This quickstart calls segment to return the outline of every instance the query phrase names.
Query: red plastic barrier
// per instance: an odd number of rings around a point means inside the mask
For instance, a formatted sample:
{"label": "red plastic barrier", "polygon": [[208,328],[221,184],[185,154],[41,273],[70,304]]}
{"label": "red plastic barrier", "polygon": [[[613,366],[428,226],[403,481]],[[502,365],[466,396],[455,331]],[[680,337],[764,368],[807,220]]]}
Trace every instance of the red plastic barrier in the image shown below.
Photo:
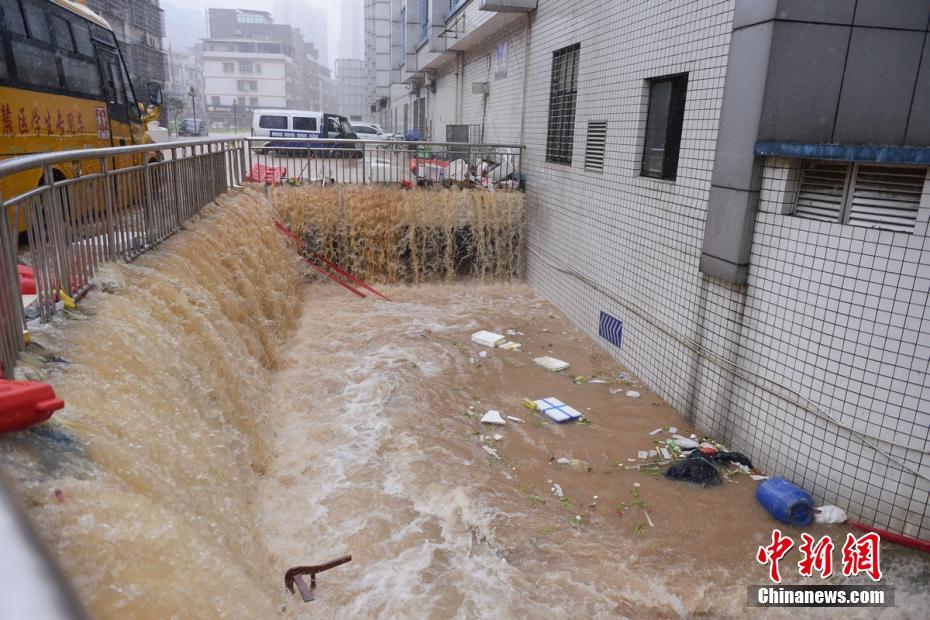
{"label": "red plastic barrier", "polygon": [[52,387],[44,383],[26,381],[4,380],[0,379],[0,433],[20,430],[49,419],[55,410],[63,409],[65,403],[57,398]]}
{"label": "red plastic barrier", "polygon": [[246,181],[253,182],[259,182],[269,184],[278,184],[282,182],[286,176],[286,168],[282,167],[267,166],[260,164],[254,164],[250,170],[250,174],[246,177]]}

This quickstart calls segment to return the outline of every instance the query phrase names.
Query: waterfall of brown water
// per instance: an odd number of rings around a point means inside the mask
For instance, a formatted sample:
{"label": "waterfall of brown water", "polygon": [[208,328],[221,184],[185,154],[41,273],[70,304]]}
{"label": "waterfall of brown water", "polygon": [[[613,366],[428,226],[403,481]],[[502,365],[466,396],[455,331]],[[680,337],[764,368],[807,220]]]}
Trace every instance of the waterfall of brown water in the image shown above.
{"label": "waterfall of brown water", "polygon": [[66,360],[49,362],[33,355],[33,364],[67,402],[67,408],[45,426],[1,440],[0,463],[29,503],[29,512],[65,568],[93,616],[106,618],[233,617],[268,618],[281,606],[274,593],[283,591],[255,528],[252,501],[255,483],[268,458],[268,412],[261,407],[282,339],[293,327],[300,310],[300,276],[294,256],[272,225],[272,214],[263,196],[245,191],[210,207],[185,230],[133,264],[107,266],[81,309],[93,316],[87,321],[64,321],[36,335],[39,342]]}
{"label": "waterfall of brown water", "polygon": [[498,281],[522,278],[523,273],[523,230],[525,207],[523,194],[515,192],[489,192],[481,190],[460,190],[436,191],[424,189],[407,190],[375,186],[314,186],[284,187],[271,189],[272,201],[280,218],[291,230],[304,237],[330,260],[365,278],[389,283],[452,280],[464,277]]}

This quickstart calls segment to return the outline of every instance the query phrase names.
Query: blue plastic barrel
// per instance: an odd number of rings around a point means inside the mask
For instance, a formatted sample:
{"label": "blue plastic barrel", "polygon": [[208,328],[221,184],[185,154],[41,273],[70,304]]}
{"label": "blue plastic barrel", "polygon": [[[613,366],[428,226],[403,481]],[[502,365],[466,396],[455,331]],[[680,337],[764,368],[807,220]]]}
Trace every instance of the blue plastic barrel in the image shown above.
{"label": "blue plastic barrel", "polygon": [[807,526],[813,519],[814,502],[810,494],[789,481],[778,477],[763,481],[757,488],[756,498],[768,511],[775,519],[783,523],[795,526]]}

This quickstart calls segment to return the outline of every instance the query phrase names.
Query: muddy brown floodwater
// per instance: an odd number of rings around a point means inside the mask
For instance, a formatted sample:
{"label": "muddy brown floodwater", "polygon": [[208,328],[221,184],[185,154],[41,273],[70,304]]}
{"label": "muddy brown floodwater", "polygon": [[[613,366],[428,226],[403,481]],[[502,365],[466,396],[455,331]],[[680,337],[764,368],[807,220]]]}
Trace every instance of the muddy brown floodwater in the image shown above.
{"label": "muddy brown floodwater", "polygon": [[[775,523],[753,497],[758,483],[736,474],[717,487],[704,488],[623,467],[669,433],[649,434],[658,427],[675,426],[682,435],[696,431],[643,383],[613,383],[624,368],[525,285],[462,285],[387,288],[391,301],[359,300],[331,285],[314,285],[306,288],[303,314],[282,366],[272,379],[268,409],[275,428],[270,465],[257,491],[258,529],[278,571],[351,552],[354,561],[320,576],[317,601],[306,605],[290,599],[288,610],[306,618],[408,617],[437,618],[741,617],[746,615],[746,585],[766,583],[767,573],[754,559],[758,546],[769,543]],[[896,586],[897,608],[884,611],[884,617],[925,617],[930,564],[925,556],[885,544],[882,561],[888,583]],[[520,405],[522,400],[556,397],[580,410],[591,423],[556,425]],[[478,329],[521,331],[522,352],[486,349],[468,341]],[[549,373],[532,362],[547,353],[571,363],[566,373]],[[499,427],[484,426],[478,419],[490,408],[520,419]],[[805,531],[842,540],[848,530],[843,526],[810,526]],[[787,582],[798,581],[795,548],[781,564]],[[607,383],[574,383],[576,375],[606,379]],[[554,483],[564,489],[565,501],[553,494]],[[624,396],[628,388],[641,392],[639,400]],[[560,466],[554,460],[565,457],[579,462]],[[499,459],[484,450],[483,444],[496,449]],[[782,527],[796,539],[801,531]]]}

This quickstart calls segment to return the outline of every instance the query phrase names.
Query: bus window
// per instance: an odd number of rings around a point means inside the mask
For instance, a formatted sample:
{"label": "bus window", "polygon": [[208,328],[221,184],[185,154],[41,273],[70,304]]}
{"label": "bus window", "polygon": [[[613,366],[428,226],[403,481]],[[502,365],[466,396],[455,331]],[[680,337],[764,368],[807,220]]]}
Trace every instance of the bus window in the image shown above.
{"label": "bus window", "polygon": [[23,9],[29,37],[50,44],[51,40],[46,19],[46,15],[42,8],[28,0],[23,3]]}
{"label": "bus window", "polygon": [[103,99],[99,70],[95,62],[91,60],[62,56],[62,62],[67,90],[84,94],[99,99]]}
{"label": "bus window", "polygon": [[317,122],[316,118],[308,117],[293,117],[293,129],[300,131],[317,131]]}
{"label": "bus window", "polygon": [[25,35],[25,28],[18,0],[0,0],[0,12],[2,12],[4,25],[10,32],[21,35]]}
{"label": "bus window", "polygon": [[50,51],[22,41],[11,41],[13,55],[19,81],[27,84],[56,89],[60,87],[55,55]]}
{"label": "bus window", "polygon": [[52,24],[52,28],[55,35],[55,40],[58,47],[60,49],[72,52],[76,51],[68,22],[63,18],[57,15],[51,15]]}
{"label": "bus window", "polygon": [[104,66],[109,102],[113,104],[125,104],[124,93],[124,87],[122,81],[121,71],[117,63],[115,55],[112,59],[105,59]]}
{"label": "bus window", "polygon": [[259,127],[265,129],[287,129],[287,116],[260,116]]}
{"label": "bus window", "polygon": [[72,33],[76,44],[77,50],[80,54],[93,58],[95,53],[91,38],[90,32],[87,24],[82,21],[75,21],[71,23]]}

